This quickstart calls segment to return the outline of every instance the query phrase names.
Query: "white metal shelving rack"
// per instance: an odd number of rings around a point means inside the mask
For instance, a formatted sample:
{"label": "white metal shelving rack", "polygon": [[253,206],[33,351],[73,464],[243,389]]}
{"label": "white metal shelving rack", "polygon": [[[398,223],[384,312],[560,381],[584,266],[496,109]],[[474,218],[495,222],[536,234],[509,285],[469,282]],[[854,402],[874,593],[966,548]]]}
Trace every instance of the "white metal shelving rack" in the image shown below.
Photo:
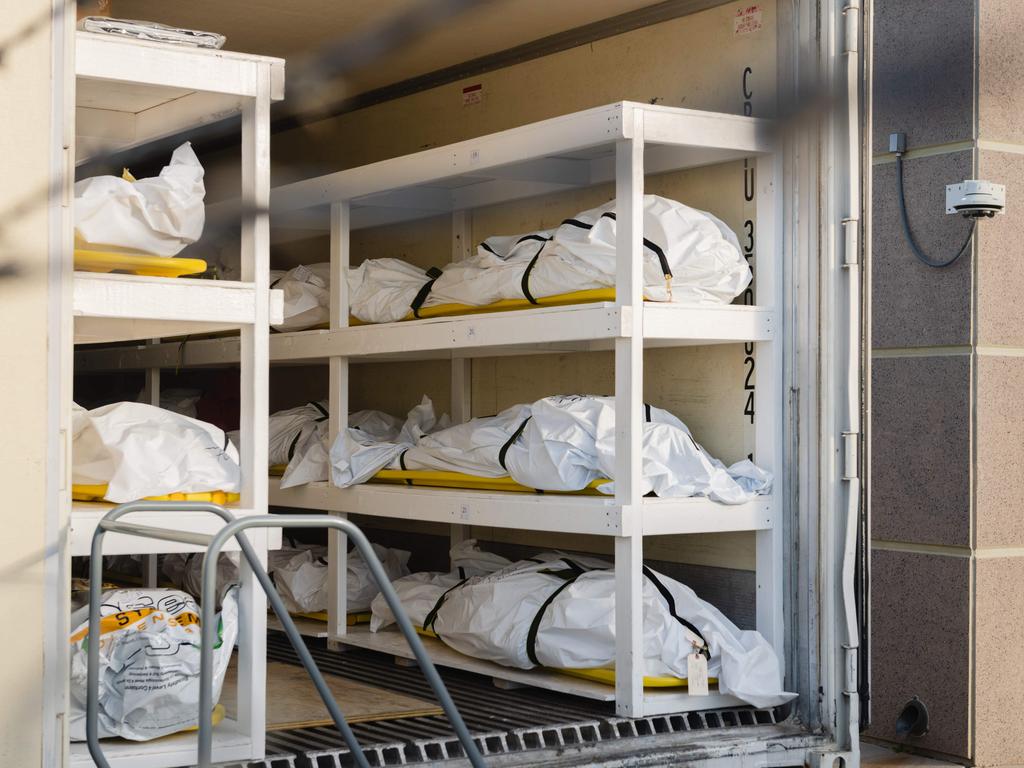
{"label": "white metal shelving rack", "polygon": [[[330,226],[332,285],[331,325],[328,331],[284,334],[273,339],[275,361],[327,359],[330,367],[330,404],[332,435],[346,427],[350,362],[449,356],[452,361],[453,419],[469,419],[469,358],[496,354],[615,348],[617,489],[614,498],[563,497],[372,485],[338,489],[323,483],[282,491],[271,481],[271,502],[276,505],[325,509],[337,513],[443,522],[452,525],[452,537],[463,537],[467,524],[614,536],[617,589],[617,681],[614,690],[543,673],[530,676],[531,683],[615,701],[618,714],[632,717],[736,704],[728,695],[697,696],[642,687],[642,560],[644,535],[747,530],[757,532],[757,626],[782,655],[782,558],[779,492],[741,506],[725,506],[701,499],[644,499],[640,491],[643,347],[752,342],[758,346],[758,408],[755,419],[757,461],[780,477],[782,448],[781,342],[777,329],[781,252],[775,226],[777,214],[776,157],[770,125],[757,119],[623,102],[276,188],[271,195],[276,226]],[[619,255],[616,302],[346,328],[349,314],[344,279],[350,260],[349,233],[355,227],[388,224],[446,212],[453,214],[453,252],[457,258],[469,248],[469,211],[476,207],[609,181],[615,182]],[[754,157],[757,185],[758,286],[756,306],[698,307],[642,303],[642,201],[645,174],[707,165]],[[345,627],[345,542],[334,541],[330,554],[333,569],[330,635],[336,641],[396,652],[391,638]],[[490,664],[456,658],[438,649],[438,663],[466,666],[507,679],[515,673]]]}
{"label": "white metal shelving rack", "polygon": [[[268,323],[281,317],[281,292],[269,291],[269,121],[271,101],[283,99],[284,63],[281,59],[157,44],[79,31],[76,36],[76,164],[110,151],[136,146],[241,113],[243,198],[248,214],[242,223],[241,282],[159,278],[76,272],[73,279],[72,311],[76,345],[141,340],[211,331],[238,330],[236,362],[240,364],[241,456],[243,483],[240,503],[232,510],[237,516],[266,512]],[[266,606],[263,593],[243,565],[239,659],[239,718],[219,724],[214,735],[214,761],[243,761],[264,756]],[[140,744],[113,739],[103,742],[111,766],[142,768],[189,765],[196,761],[195,734],[181,734]],[[111,504],[73,503],[70,518],[70,554],[86,556],[96,523]],[[135,522],[207,532],[219,528],[211,517],[172,512],[139,514]],[[183,551],[182,545],[124,536],[109,536],[105,552],[143,554]],[[261,531],[248,534],[265,560],[267,548],[280,546],[280,534]],[[93,765],[84,742],[70,745],[72,766]],[[159,368],[150,377],[150,395],[159,403]]]}
{"label": "white metal shelving rack", "polygon": [[[726,695],[699,697],[641,686],[641,569],[644,536],[752,530],[757,536],[757,626],[783,658],[781,505],[783,410],[780,318],[782,262],[778,228],[780,175],[772,125],[754,118],[622,102],[291,184],[271,191],[276,239],[286,227],[331,231],[332,297],[330,329],[274,334],[270,340],[270,360],[276,364],[329,363],[332,437],[347,426],[349,364],[390,360],[449,359],[452,365],[452,418],[470,418],[470,362],[473,357],[609,349],[615,350],[617,493],[613,498],[541,496],[366,484],[343,490],[322,482],[282,491],[271,478],[270,502],[278,506],[450,524],[452,538],[461,538],[472,525],[614,536],[617,589],[618,678],[615,689],[541,671],[526,673],[463,657],[438,646],[435,662],[614,702],[620,715],[634,717],[738,704]],[[619,256],[617,301],[351,327],[342,274],[349,264],[349,234],[352,230],[450,213],[453,221],[453,259],[468,254],[472,208],[607,182],[615,183]],[[755,459],[777,477],[775,493],[737,507],[699,499],[647,499],[640,497],[640,451],[644,347],[748,343],[756,344],[758,406],[755,417]],[[688,306],[642,302],[640,269],[642,200],[645,175],[734,161],[749,158],[755,166],[757,256],[756,306]],[[220,364],[238,361],[238,339],[206,340],[102,350],[81,357],[80,364],[87,369]],[[335,641],[402,655],[393,637],[345,626],[345,542],[334,540],[331,545],[332,593],[328,635]]]}

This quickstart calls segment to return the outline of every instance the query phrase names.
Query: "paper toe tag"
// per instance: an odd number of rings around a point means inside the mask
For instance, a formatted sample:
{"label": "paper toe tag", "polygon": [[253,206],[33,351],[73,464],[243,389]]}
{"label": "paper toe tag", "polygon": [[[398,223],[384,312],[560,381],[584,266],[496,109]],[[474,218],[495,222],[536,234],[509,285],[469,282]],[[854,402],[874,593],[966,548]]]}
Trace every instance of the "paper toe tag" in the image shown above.
{"label": "paper toe tag", "polygon": [[708,670],[708,665],[706,657],[700,654],[689,654],[687,661],[687,673],[688,691],[690,695],[705,696],[709,694]]}

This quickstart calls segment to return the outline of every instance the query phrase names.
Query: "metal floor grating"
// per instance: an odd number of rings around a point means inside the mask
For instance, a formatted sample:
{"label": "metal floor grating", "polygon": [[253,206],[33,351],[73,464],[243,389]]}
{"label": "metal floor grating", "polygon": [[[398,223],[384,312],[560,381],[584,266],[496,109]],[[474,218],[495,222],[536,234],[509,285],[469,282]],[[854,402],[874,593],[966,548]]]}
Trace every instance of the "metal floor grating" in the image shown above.
{"label": "metal floor grating", "polygon": [[[653,735],[778,724],[782,718],[782,711],[742,708],[628,719],[616,717],[613,704],[532,688],[498,689],[486,677],[443,667],[438,669],[485,757]],[[444,716],[430,716],[352,724],[352,729],[360,741],[371,766],[429,765],[464,754]],[[433,700],[432,692],[416,666],[398,666],[389,655],[354,648],[339,654],[328,650],[323,640],[306,640],[320,670],[371,685]],[[347,768],[354,763],[334,726],[268,732],[266,760],[249,764],[247,768]],[[298,664],[298,660],[283,634],[271,632],[268,638],[267,659]]]}

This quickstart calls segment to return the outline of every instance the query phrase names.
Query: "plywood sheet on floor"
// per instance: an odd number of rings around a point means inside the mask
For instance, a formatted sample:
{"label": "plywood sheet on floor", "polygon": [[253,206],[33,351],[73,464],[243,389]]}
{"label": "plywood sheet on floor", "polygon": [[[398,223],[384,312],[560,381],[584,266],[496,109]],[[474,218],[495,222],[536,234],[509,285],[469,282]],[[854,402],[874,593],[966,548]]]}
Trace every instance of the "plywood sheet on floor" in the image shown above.
{"label": "plywood sheet on floor", "polygon": [[[296,665],[271,660],[267,665],[267,730],[278,730],[329,725],[333,722],[305,669]],[[368,685],[335,675],[325,674],[325,679],[348,722],[354,723],[443,714],[441,708],[430,701]],[[232,663],[225,680],[220,701],[225,707],[228,718],[236,717],[237,665]]]}

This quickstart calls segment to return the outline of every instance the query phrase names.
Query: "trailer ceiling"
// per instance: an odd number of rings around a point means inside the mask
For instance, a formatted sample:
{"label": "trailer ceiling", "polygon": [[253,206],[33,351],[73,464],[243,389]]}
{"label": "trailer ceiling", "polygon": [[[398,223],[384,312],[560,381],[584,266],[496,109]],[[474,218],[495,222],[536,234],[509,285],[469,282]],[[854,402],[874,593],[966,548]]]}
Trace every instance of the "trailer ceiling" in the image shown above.
{"label": "trailer ceiling", "polygon": [[[721,4],[721,0],[674,0],[658,3],[641,0],[492,0],[441,24],[398,52],[374,61],[351,75],[347,84],[349,97],[594,23],[647,8],[676,6],[683,13]],[[289,3],[273,0],[182,0],[172,3],[155,3],[151,0],[117,0],[114,7],[118,17],[141,19],[218,32],[227,36],[226,49],[295,59],[324,45],[343,41],[416,5],[420,0],[299,0]]]}

